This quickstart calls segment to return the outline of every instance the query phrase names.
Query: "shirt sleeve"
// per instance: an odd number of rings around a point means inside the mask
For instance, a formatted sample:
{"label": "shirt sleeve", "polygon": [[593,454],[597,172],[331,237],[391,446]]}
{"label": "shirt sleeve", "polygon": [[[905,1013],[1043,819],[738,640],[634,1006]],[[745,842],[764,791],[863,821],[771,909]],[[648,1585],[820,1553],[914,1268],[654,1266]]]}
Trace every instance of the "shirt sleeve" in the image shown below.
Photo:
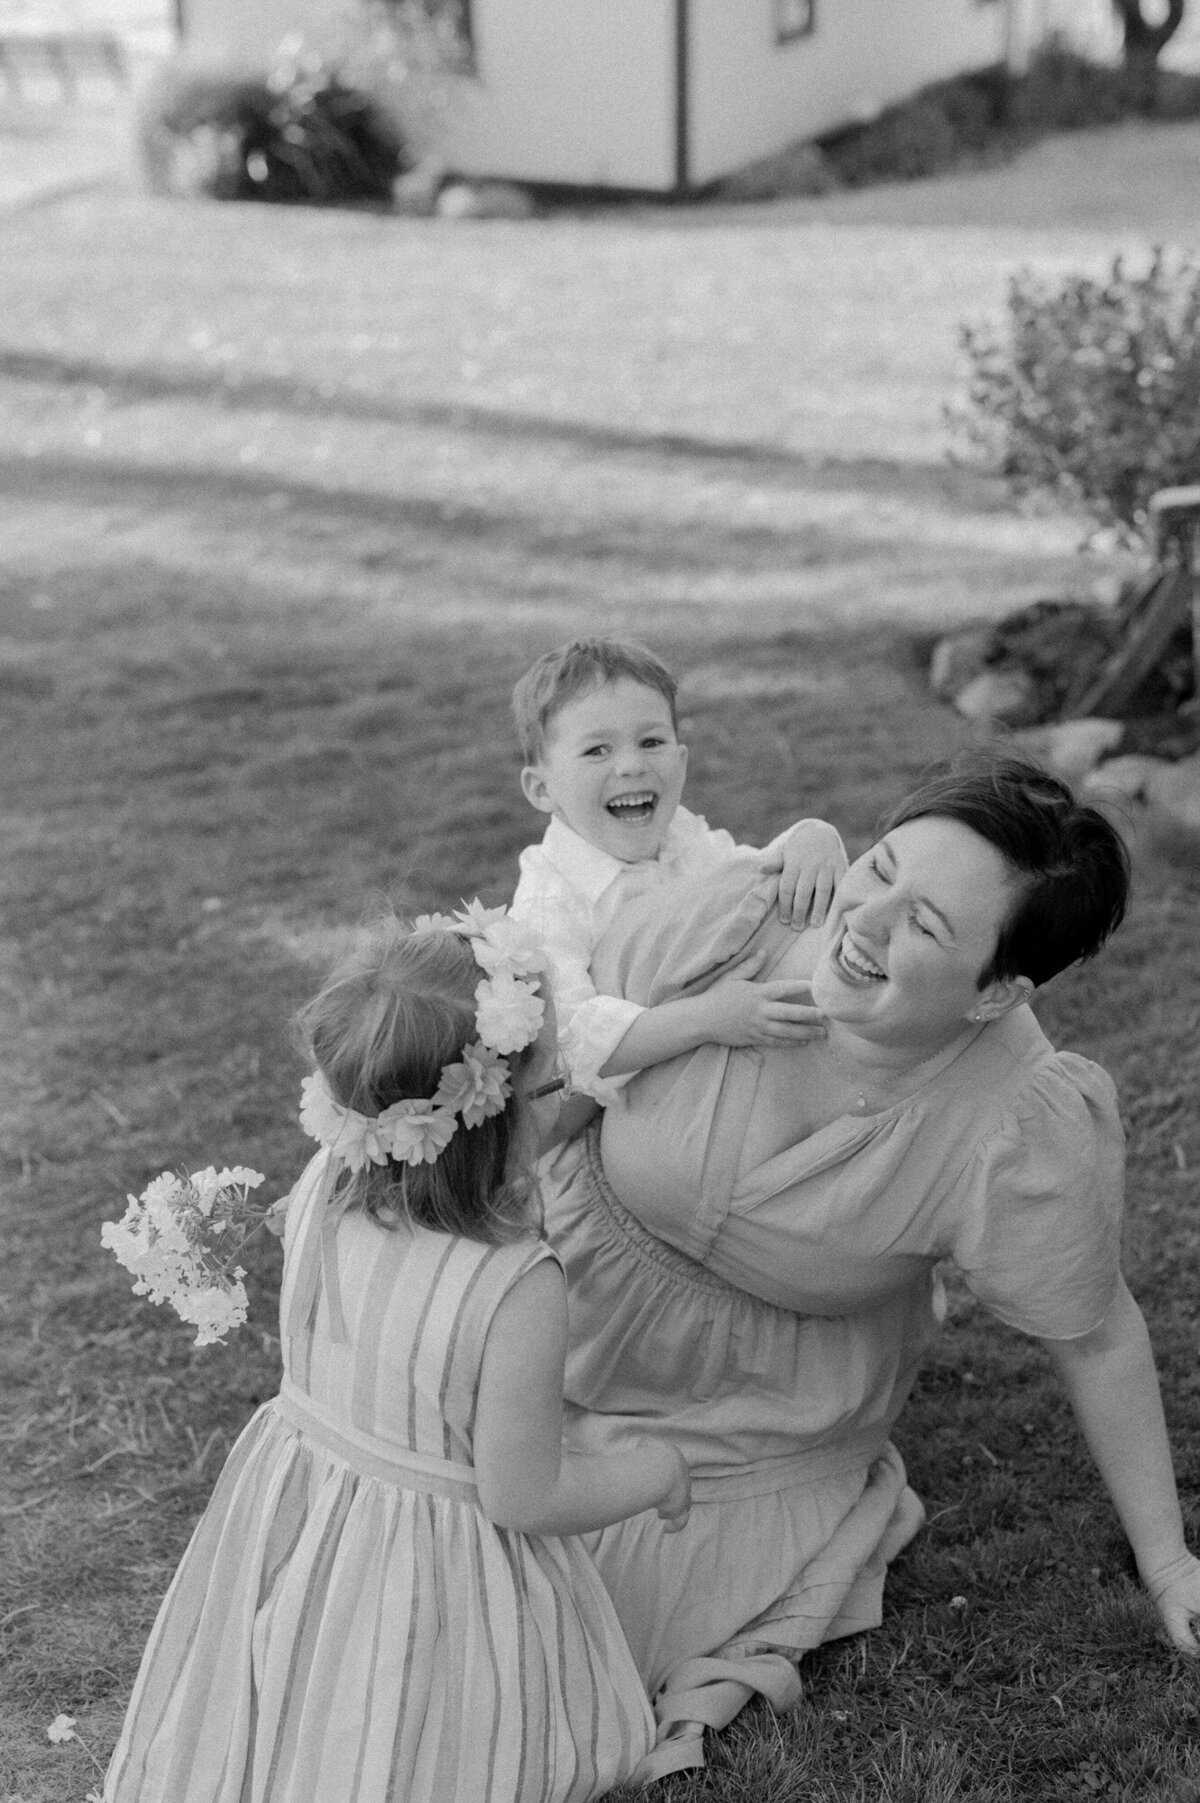
{"label": "shirt sleeve", "polygon": [[599,1073],[631,1025],[646,1009],[637,1003],[598,992],[591,974],[594,932],[591,911],[583,896],[534,850],[522,856],[520,879],[512,902],[512,913],[535,928],[543,941],[549,961],[560,1054],[573,1090],[606,1105],[615,1098],[633,1073],[603,1079]]}
{"label": "shirt sleeve", "polygon": [[843,858],[848,864],[849,860],[843,841],[832,824],[814,817],[807,817],[793,823],[776,835],[763,849],[765,853],[778,851],[784,846],[791,835],[801,827],[812,826],[824,826],[834,833]]}
{"label": "shirt sleeve", "polygon": [[1058,1055],[1041,1069],[976,1150],[965,1173],[961,1211],[950,1252],[972,1292],[994,1315],[1017,1329],[1042,1339],[1072,1339],[1090,1332],[1102,1322],[1117,1290],[1124,1169],[1124,1144],[1113,1084],[1105,1071],[1086,1059],[1067,1053]]}
{"label": "shirt sleeve", "polygon": [[699,874],[721,863],[731,853],[741,848],[727,829],[711,827],[705,818],[681,806],[677,810],[671,829],[675,853],[671,863],[680,873]]}

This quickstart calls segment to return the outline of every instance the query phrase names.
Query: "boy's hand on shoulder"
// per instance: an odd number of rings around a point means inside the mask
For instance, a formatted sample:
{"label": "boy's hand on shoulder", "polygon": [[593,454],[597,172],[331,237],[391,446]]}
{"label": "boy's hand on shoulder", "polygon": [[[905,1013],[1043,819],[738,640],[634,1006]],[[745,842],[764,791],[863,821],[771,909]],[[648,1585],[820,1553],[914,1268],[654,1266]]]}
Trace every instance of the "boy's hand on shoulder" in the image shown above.
{"label": "boy's hand on shoulder", "polygon": [[737,974],[720,978],[705,995],[704,1039],[711,1043],[742,1047],[783,1043],[800,1044],[825,1036],[824,1017],[811,1004],[811,983],[794,977],[755,983]]}
{"label": "boy's hand on shoulder", "polygon": [[780,921],[799,930],[808,925],[820,927],[825,921],[834,890],[847,868],[847,861],[840,837],[832,824],[817,820],[806,820],[797,824],[780,844],[764,855],[763,870],[779,872],[778,912]]}

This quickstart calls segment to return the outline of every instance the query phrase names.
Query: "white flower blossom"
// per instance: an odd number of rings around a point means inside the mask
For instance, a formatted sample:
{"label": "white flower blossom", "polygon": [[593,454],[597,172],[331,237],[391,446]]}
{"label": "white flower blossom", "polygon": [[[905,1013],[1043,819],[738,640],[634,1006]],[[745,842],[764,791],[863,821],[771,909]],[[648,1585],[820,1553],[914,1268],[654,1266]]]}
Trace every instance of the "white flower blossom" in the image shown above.
{"label": "white flower blossom", "polygon": [[465,1047],[462,1061],[445,1065],[439,1087],[434,1097],[434,1104],[461,1115],[465,1126],[472,1129],[491,1116],[501,1112],[511,1092],[508,1065],[498,1053],[478,1042]]}
{"label": "white flower blossom", "polygon": [[519,978],[532,976],[546,970],[547,958],[542,941],[536,930],[526,922],[508,916],[489,924],[473,941],[473,950],[477,963],[491,976],[504,974]]}
{"label": "white flower blossom", "polygon": [[488,909],[477,898],[470,903],[466,903],[453,917],[455,928],[473,939],[486,933],[488,929],[508,919],[508,911],[504,906]]}
{"label": "white flower blossom", "polygon": [[216,1343],[246,1318],[247,1298],[240,1280],[246,1273],[232,1262],[248,1237],[262,1222],[264,1211],[249,1206],[248,1193],[265,1179],[247,1167],[228,1167],[219,1173],[211,1165],[190,1178],[164,1173],[150,1183],[140,1197],[128,1196],[126,1213],[119,1222],[105,1222],[101,1229],[101,1242],[134,1277],[133,1291],[157,1304],[168,1302],[182,1319],[198,1327],[197,1344]]}
{"label": "white flower blossom", "polygon": [[413,1165],[434,1162],[453,1136],[457,1126],[456,1116],[449,1108],[438,1106],[433,1099],[400,1100],[383,1111],[378,1118],[379,1129],[393,1159]]}
{"label": "white flower blossom", "polygon": [[77,1738],[75,1731],[75,1718],[66,1713],[59,1713],[48,1727],[46,1731],[48,1740],[54,1743],[61,1743]]}
{"label": "white flower blossom", "polygon": [[437,912],[417,915],[412,923],[413,931],[418,932],[435,930],[440,931],[457,931],[458,924],[452,916]]}
{"label": "white flower blossom", "polygon": [[477,987],[475,993],[477,1005],[476,1026],[479,1039],[485,1046],[503,1054],[522,1049],[530,1044],[540,1030],[544,1018],[545,1003],[530,984],[512,976],[502,974],[494,978],[484,979]]}

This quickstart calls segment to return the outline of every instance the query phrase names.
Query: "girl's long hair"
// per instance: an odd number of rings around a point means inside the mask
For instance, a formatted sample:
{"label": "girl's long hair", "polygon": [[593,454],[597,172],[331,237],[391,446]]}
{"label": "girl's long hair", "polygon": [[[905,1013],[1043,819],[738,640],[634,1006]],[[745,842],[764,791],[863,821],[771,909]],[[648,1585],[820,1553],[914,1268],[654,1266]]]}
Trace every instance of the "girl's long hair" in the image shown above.
{"label": "girl's long hair", "polygon": [[[465,937],[436,927],[415,932],[392,915],[372,926],[363,945],[335,970],[318,995],[299,1012],[297,1023],[305,1046],[340,1104],[372,1117],[399,1100],[433,1097],[445,1065],[460,1060],[464,1047],[475,1039],[475,988],[482,975]],[[503,1111],[468,1129],[460,1117],[454,1136],[433,1164],[389,1163],[347,1175],[342,1192],[350,1206],[361,1208],[386,1227],[403,1220],[489,1243],[500,1243],[531,1231],[532,1174],[514,1168],[523,1108],[519,1087],[527,1052],[509,1057],[514,1092]]]}

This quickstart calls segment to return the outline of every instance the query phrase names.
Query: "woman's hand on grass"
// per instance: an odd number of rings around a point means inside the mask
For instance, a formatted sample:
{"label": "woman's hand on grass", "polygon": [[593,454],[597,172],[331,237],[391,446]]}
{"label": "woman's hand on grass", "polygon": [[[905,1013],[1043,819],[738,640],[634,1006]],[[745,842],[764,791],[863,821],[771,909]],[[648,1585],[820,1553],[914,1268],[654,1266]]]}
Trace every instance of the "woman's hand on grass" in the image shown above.
{"label": "woman's hand on grass", "polygon": [[1147,1577],[1146,1584],[1158,1610],[1168,1639],[1176,1650],[1191,1656],[1200,1655],[1200,1645],[1195,1626],[1200,1622],[1200,1560],[1186,1552],[1166,1567]]}

